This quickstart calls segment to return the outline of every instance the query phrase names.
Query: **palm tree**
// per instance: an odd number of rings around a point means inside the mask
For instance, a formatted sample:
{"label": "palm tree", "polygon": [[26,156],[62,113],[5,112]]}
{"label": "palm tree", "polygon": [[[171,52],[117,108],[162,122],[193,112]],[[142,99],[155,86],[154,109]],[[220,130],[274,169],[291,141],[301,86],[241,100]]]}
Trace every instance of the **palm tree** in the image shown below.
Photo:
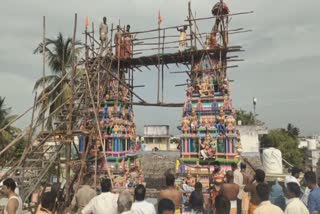
{"label": "palm tree", "polygon": [[[10,125],[1,132],[0,133],[0,150],[1,150],[16,138],[17,136],[21,131],[20,129]],[[5,98],[0,97],[0,129],[8,125],[11,121],[15,119],[16,115],[10,115],[11,109],[12,108],[9,108],[5,107]],[[16,144],[16,146],[11,147],[8,152],[4,153],[0,158],[0,165],[3,165],[6,161],[11,159],[15,157],[20,154],[22,152],[19,152],[19,154],[16,153],[16,148],[17,150],[19,144]]]}
{"label": "palm tree", "polygon": [[290,136],[295,137],[293,138],[297,138],[299,136],[300,132],[299,128],[298,128],[292,124],[290,123],[288,123],[287,128],[287,130],[286,130]]}
{"label": "palm tree", "polygon": [[[59,33],[56,39],[50,39],[46,38],[45,51],[48,64],[52,72],[52,74],[41,78],[36,81],[34,88],[34,90],[38,90],[43,87],[44,82],[45,83],[45,87],[38,96],[37,100],[43,99],[43,102],[40,102],[37,106],[37,108],[40,108],[40,112],[43,112],[43,110],[49,106],[49,115],[71,96],[71,89],[69,84],[70,78],[66,77],[58,87],[48,96],[48,92],[52,90],[62,79],[66,75],[71,71],[73,63],[76,63],[80,54],[81,48],[81,43],[78,41],[75,42],[75,48],[73,53],[72,48],[72,40],[70,37],[66,39],[63,37],[62,33]],[[46,125],[47,129],[52,129],[52,123],[56,115],[48,117]],[[34,54],[39,53],[43,53],[43,43],[40,43],[36,49],[34,50]],[[58,99],[54,99],[61,93],[61,95]],[[44,113],[38,118],[44,118]]]}

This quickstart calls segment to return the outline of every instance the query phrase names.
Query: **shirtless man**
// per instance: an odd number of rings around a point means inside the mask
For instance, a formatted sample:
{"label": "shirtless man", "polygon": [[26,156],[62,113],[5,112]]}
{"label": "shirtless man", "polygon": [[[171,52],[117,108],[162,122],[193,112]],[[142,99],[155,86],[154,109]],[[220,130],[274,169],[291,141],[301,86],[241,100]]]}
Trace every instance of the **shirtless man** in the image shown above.
{"label": "shirtless man", "polygon": [[253,214],[254,212],[254,211],[260,203],[260,200],[258,194],[257,196],[256,187],[259,183],[264,183],[265,176],[265,172],[263,170],[259,169],[258,169],[256,170],[255,171],[255,175],[254,179],[250,182],[244,187],[244,191],[250,193],[251,196],[249,208],[249,214]]}
{"label": "shirtless man", "polygon": [[166,184],[167,188],[163,190],[160,191],[160,195],[159,200],[167,198],[168,199],[172,200],[175,205],[175,210],[176,208],[175,214],[180,214],[180,205],[182,201],[182,192],[176,189],[174,185],[175,183],[175,178],[173,174],[169,173],[168,173],[164,176],[166,176]]}
{"label": "shirtless man", "polygon": [[[243,192],[242,195],[242,214],[248,214],[249,206],[249,202],[250,200],[248,192]],[[240,172],[242,173],[243,177],[243,184],[244,186],[248,184],[250,184],[249,183],[251,176],[247,171],[246,169],[246,165],[245,163],[241,163],[240,166]]]}
{"label": "shirtless man", "polygon": [[226,183],[222,184],[219,194],[223,195],[225,197],[229,200],[230,200],[231,204],[230,214],[236,214],[237,212],[237,202],[238,196],[237,198],[240,189],[239,185],[238,185],[234,183],[234,179],[233,172],[231,171],[227,171],[226,174]]}
{"label": "shirtless man", "polygon": [[221,186],[223,182],[224,177],[224,173],[221,169],[220,164],[218,161],[213,162],[214,170],[212,174],[212,176],[210,180],[211,196],[212,197],[211,199],[214,204],[215,200],[215,199],[219,193]]}
{"label": "shirtless man", "polygon": [[247,172],[246,165],[245,163],[240,163],[240,172],[242,173],[243,177],[243,181],[244,185],[248,184],[250,180],[251,175]]}
{"label": "shirtless man", "polygon": [[105,47],[107,45],[108,39],[108,31],[107,18],[105,17],[103,17],[103,21],[100,25],[99,31],[100,35],[100,39],[102,47]]}

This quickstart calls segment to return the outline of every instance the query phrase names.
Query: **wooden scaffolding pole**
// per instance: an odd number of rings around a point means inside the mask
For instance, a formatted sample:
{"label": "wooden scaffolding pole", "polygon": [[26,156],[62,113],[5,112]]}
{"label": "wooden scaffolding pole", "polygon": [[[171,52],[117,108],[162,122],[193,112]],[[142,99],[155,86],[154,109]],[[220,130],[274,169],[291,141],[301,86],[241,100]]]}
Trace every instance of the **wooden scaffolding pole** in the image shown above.
{"label": "wooden scaffolding pole", "polygon": [[158,65],[157,67],[158,71],[157,86],[157,103],[160,103],[160,24],[161,24],[159,20],[158,22]]}
{"label": "wooden scaffolding pole", "polygon": [[[163,104],[164,100],[164,65],[163,60],[161,60],[162,64],[161,62],[161,101]],[[163,30],[162,43],[162,55],[164,54],[165,38],[165,30]]]}
{"label": "wooden scaffolding pole", "polygon": [[33,128],[34,117],[36,101],[37,97],[37,91],[35,94],[34,100],[34,104],[32,112],[30,127],[28,140],[27,141],[27,146],[26,146],[22,155],[18,164],[18,166],[20,166],[22,162],[23,161],[25,156],[27,155],[28,151],[32,146],[32,138],[34,129]]}
{"label": "wooden scaffolding pole", "polygon": [[[43,18],[43,45],[42,50],[43,54],[42,52],[43,58],[43,92],[45,92],[45,71],[46,55],[45,57],[46,51],[46,37],[45,39],[46,35],[46,20],[44,15]],[[42,121],[41,129],[43,132],[44,128],[44,121]],[[42,103],[42,105],[44,105],[45,99],[44,99]]]}
{"label": "wooden scaffolding pole", "polygon": [[75,14],[74,21],[74,28],[72,42],[72,51],[71,56],[72,64],[71,79],[70,83],[72,94],[71,93],[72,98],[70,99],[69,106],[69,117],[67,135],[67,140],[65,145],[66,149],[66,188],[65,187],[66,193],[66,200],[67,204],[68,204],[71,198],[70,199],[70,195],[71,175],[71,169],[70,165],[71,161],[71,147],[73,140],[73,133],[72,135],[73,127],[73,121],[74,101],[74,91],[75,93],[74,86],[75,82],[74,79],[76,67],[76,63],[73,58],[73,56],[75,48],[76,39],[77,21],[77,14]]}

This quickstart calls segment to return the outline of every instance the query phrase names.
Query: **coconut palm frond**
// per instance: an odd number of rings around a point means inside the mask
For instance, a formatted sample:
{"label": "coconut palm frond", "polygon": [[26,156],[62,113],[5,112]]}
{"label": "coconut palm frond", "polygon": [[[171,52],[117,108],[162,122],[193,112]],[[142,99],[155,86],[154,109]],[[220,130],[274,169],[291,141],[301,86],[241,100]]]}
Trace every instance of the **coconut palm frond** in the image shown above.
{"label": "coconut palm frond", "polygon": [[61,79],[56,75],[49,75],[44,77],[43,77],[37,80],[34,86],[34,90],[33,88],[34,92],[36,90],[41,86],[43,86],[44,81],[45,83],[46,84],[50,84],[52,82],[56,82],[57,79]]}
{"label": "coconut palm frond", "polygon": [[[37,81],[35,85],[35,89],[39,89],[45,80],[47,84],[44,90],[38,96],[37,100],[43,99],[43,102],[38,103],[37,107],[41,113],[40,118],[45,118],[45,114],[49,114],[49,117],[46,123],[49,126],[46,128],[52,128],[52,123],[57,116],[59,111],[53,114],[52,113],[66,101],[72,94],[70,87],[68,77],[57,86],[57,83],[67,74],[74,62],[76,62],[81,51],[82,47],[80,42],[78,41],[75,42],[75,49],[72,49],[72,38],[65,38],[60,32],[56,38],[50,39],[46,38],[46,56],[47,62],[53,74],[49,76],[44,79],[42,78]],[[43,44],[41,42],[34,51],[34,53],[42,53]],[[54,92],[49,94],[47,93],[50,91],[55,88]],[[44,109],[48,109],[45,112]]]}
{"label": "coconut palm frond", "polygon": [[11,110],[11,108],[5,107],[5,97],[2,98],[0,95],[0,121],[4,120],[9,114]]}
{"label": "coconut palm frond", "polygon": [[[2,128],[8,126],[2,131],[0,133],[0,149],[2,149],[15,139],[20,132],[21,134],[21,130],[11,125],[6,126],[17,117],[17,115],[10,115],[10,108],[6,108],[5,105],[4,100],[5,99],[0,97],[0,112],[2,119],[1,117],[0,124],[0,128]],[[16,155],[14,152],[13,148],[10,148],[7,152],[0,157],[0,164],[5,163],[8,159],[12,159]]]}

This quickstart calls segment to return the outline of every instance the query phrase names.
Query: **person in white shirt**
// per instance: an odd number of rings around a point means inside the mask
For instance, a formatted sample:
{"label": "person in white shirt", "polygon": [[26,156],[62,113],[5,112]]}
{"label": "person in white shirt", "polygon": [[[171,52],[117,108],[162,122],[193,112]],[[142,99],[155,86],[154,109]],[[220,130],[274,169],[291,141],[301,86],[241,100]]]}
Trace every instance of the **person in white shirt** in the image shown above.
{"label": "person in white shirt", "polygon": [[179,40],[179,51],[182,52],[185,50],[187,42],[187,38],[186,31],[188,26],[186,25],[184,26],[183,26],[180,28],[177,27],[177,31],[181,32],[180,33]]}
{"label": "person in white shirt", "polygon": [[96,196],[82,209],[81,213],[84,214],[106,214],[104,213],[112,214],[118,214],[117,199],[118,201],[118,194],[111,193],[111,181],[108,177],[107,179],[102,179],[100,183],[101,185],[101,191],[102,193],[100,195]]}
{"label": "person in white shirt", "polygon": [[285,194],[288,199],[288,201],[287,206],[285,210],[285,214],[309,214],[309,212],[308,210],[301,200],[299,199],[301,192],[300,188],[298,184],[294,182],[289,182],[288,184],[287,182],[287,187],[285,190]]}
{"label": "person in white shirt", "polygon": [[269,199],[270,189],[270,187],[265,183],[260,183],[256,186],[256,190],[258,197],[259,197],[261,202],[258,207],[257,207],[253,213],[254,214],[284,214],[282,210],[279,207],[272,204]]}
{"label": "person in white shirt", "polygon": [[292,167],[291,171],[291,175],[286,176],[285,179],[285,187],[288,185],[286,184],[290,182],[294,182],[297,183],[300,187],[300,184],[298,180],[300,173],[301,170],[297,167]]}
{"label": "person in white shirt", "polygon": [[234,182],[236,184],[239,186],[239,192],[237,198],[237,214],[241,214],[242,212],[242,199],[244,186],[244,182],[243,175],[238,168],[237,164],[234,162],[230,164],[233,172]]}
{"label": "person in white shirt", "polygon": [[132,205],[131,209],[131,213],[134,214],[156,214],[156,211],[154,205],[144,200],[145,198],[146,189],[145,189],[144,185],[140,184],[135,188],[134,195],[135,202]]}
{"label": "person in white shirt", "polygon": [[131,214],[132,212],[130,210],[132,206],[132,199],[131,195],[129,191],[126,190],[122,192],[119,195],[117,203],[118,207],[118,212],[121,214]]}

